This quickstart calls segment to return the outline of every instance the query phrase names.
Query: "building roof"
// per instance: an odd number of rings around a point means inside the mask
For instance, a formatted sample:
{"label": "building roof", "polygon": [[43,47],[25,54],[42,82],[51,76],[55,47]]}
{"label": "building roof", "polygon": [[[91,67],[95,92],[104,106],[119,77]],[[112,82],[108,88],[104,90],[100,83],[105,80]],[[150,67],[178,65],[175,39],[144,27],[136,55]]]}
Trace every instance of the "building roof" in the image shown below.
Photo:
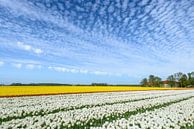
{"label": "building roof", "polygon": [[180,83],[176,81],[174,81],[165,80],[161,82],[164,84],[168,84],[173,82],[176,83]]}

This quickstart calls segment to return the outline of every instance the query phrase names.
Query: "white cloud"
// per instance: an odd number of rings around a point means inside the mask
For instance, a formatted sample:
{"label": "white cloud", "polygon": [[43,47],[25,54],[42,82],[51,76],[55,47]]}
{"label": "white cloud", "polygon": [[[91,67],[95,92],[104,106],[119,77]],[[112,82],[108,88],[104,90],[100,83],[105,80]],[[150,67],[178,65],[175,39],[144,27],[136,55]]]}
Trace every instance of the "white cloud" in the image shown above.
{"label": "white cloud", "polygon": [[28,69],[34,69],[35,67],[35,65],[31,64],[27,64],[26,67]]}
{"label": "white cloud", "polygon": [[4,64],[4,62],[2,61],[0,61],[0,66],[3,66]]}
{"label": "white cloud", "polygon": [[63,67],[55,67],[49,66],[48,69],[57,71],[58,72],[65,72],[78,73],[79,71],[75,69],[70,69]]}
{"label": "white cloud", "polygon": [[13,63],[12,66],[19,69],[23,66],[22,65],[21,63]]}
{"label": "white cloud", "polygon": [[37,68],[40,69],[42,68],[42,65],[37,65]]}
{"label": "white cloud", "polygon": [[121,74],[118,74],[114,73],[116,74],[101,71],[90,71],[85,69],[81,69],[77,68],[79,69],[69,68],[61,67],[49,66],[48,69],[53,70],[59,72],[64,72],[77,73],[88,74],[103,75],[108,75],[113,76],[111,75],[116,76],[121,76]]}
{"label": "white cloud", "polygon": [[100,71],[95,71],[91,73],[94,73],[92,74],[101,75],[109,75],[109,73]]}
{"label": "white cloud", "polygon": [[17,45],[18,47],[27,51],[31,51],[32,47],[29,45],[25,44],[21,42],[17,42]]}
{"label": "white cloud", "polygon": [[51,66],[49,66],[48,69],[53,70],[59,72],[64,72],[77,73],[81,73],[85,74],[89,73],[89,71],[84,69],[78,69],[72,68],[58,67],[53,66],[55,67]]}
{"label": "white cloud", "polygon": [[26,51],[32,52],[36,54],[39,54],[44,53],[42,52],[44,51],[39,48],[32,47],[31,45],[25,44],[21,42],[17,42],[17,46],[21,49],[25,50]]}
{"label": "white cloud", "polygon": [[23,65],[24,67],[24,68],[32,70],[33,69],[41,69],[42,67],[42,65],[38,64],[30,64],[24,63],[14,62],[16,63],[12,63],[12,66],[18,69],[22,68]]}
{"label": "white cloud", "polygon": [[44,52],[40,49],[36,48],[35,50],[34,48],[34,53],[39,54],[43,53]]}
{"label": "white cloud", "polygon": [[41,69],[42,67],[42,65],[34,64],[26,64],[25,68],[33,70],[31,69]]}
{"label": "white cloud", "polygon": [[84,70],[80,69],[79,72],[82,73],[86,74],[90,71],[87,70]]}

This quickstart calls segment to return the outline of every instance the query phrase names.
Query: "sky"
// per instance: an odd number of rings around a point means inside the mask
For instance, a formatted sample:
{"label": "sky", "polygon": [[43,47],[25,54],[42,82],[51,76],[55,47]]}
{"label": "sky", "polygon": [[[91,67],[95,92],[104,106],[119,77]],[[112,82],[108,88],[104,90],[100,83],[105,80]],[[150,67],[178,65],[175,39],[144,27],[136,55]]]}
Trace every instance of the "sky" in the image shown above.
{"label": "sky", "polygon": [[164,79],[169,75],[178,72],[189,72],[194,71],[194,0],[0,0],[0,83],[6,83],[19,82],[23,83],[40,82],[86,84],[94,82],[100,82],[114,84],[138,84],[142,78],[146,77],[151,74],[159,76]]}

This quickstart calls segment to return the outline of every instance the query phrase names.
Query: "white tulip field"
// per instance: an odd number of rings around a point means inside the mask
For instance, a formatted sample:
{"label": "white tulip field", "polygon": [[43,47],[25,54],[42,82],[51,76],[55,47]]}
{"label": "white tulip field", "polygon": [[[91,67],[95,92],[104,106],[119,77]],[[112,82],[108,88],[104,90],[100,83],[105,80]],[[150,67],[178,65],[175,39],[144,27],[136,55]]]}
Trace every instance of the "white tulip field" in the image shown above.
{"label": "white tulip field", "polygon": [[190,129],[194,128],[194,90],[163,90],[159,91],[142,91],[120,92],[95,93],[75,94],[56,95],[23,97],[16,97],[0,98],[0,129],[14,129],[18,128],[41,129],[91,129],[160,129]]}

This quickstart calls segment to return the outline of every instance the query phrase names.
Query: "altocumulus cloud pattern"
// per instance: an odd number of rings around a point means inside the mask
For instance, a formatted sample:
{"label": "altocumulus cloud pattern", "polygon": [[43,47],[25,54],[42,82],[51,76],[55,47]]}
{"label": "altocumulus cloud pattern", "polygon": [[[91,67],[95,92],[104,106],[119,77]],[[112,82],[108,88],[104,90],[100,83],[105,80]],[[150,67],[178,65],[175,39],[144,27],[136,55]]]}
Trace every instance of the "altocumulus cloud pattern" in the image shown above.
{"label": "altocumulus cloud pattern", "polygon": [[194,1],[192,0],[0,0],[0,66],[5,67],[7,63],[12,67],[23,69],[44,69],[49,71],[85,74],[105,75],[110,76],[132,75],[141,76],[152,73],[160,75],[165,75],[173,72],[184,71],[188,72],[194,69]]}

